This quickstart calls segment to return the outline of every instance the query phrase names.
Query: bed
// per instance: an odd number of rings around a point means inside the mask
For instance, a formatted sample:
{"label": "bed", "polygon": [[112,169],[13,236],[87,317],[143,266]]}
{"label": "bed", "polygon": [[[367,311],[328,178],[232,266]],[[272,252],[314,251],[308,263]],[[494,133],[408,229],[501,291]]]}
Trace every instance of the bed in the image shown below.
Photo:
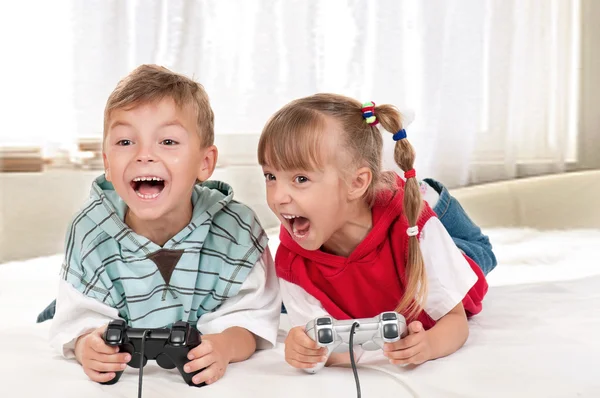
{"label": "bed", "polygon": [[[415,367],[398,367],[391,365],[377,352],[364,354],[358,369],[363,397],[391,396],[404,397],[600,397],[600,392],[600,241],[600,223],[595,224],[592,216],[582,217],[572,227],[544,225],[528,220],[529,226],[518,220],[507,221],[507,217],[500,217],[501,222],[485,220],[486,213],[481,206],[487,196],[471,189],[455,193],[492,238],[499,264],[489,277],[490,288],[482,313],[470,320],[470,336],[464,347],[453,355]],[[47,343],[49,323],[35,324],[36,316],[54,296],[61,256],[56,255],[0,264],[0,396],[41,397],[136,397],[138,387],[137,370],[129,368],[115,386],[103,386],[88,380],[77,363],[58,358],[50,350]],[[305,397],[309,395],[333,397],[356,397],[356,390],[351,369],[347,367],[327,368],[312,376],[291,368],[283,360],[283,341],[288,324],[285,313],[281,319],[278,347],[258,352],[246,362],[230,365],[224,378],[212,385],[197,389],[185,385],[176,370],[167,371],[151,363],[144,370],[143,397],[236,397],[249,396],[272,397]],[[513,204],[524,212],[523,196],[518,195]],[[277,246],[276,232],[272,231],[271,249]],[[600,174],[591,174],[592,181],[600,181]],[[569,208],[573,218],[581,209]],[[531,182],[526,182],[524,187],[531,189]]]}

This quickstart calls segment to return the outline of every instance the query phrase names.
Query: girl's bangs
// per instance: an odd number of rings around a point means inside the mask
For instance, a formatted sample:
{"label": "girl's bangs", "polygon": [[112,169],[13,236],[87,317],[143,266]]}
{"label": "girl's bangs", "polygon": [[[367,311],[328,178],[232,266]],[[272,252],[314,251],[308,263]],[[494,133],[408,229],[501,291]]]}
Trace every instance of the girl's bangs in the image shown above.
{"label": "girl's bangs", "polygon": [[318,111],[299,107],[294,108],[288,107],[281,110],[270,119],[263,130],[258,147],[258,161],[261,166],[271,167],[277,170],[303,170],[312,171],[322,169],[325,161],[322,157],[321,145],[323,138],[323,131],[325,127],[325,119]]}

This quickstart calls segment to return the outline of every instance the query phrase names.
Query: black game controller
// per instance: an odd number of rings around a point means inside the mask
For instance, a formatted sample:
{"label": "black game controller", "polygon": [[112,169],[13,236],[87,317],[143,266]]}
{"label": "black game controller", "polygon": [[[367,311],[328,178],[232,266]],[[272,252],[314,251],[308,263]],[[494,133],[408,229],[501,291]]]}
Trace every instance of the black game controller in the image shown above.
{"label": "black game controller", "polygon": [[[201,333],[187,322],[181,321],[174,323],[171,328],[159,328],[153,329],[131,328],[127,326],[125,320],[117,319],[110,322],[103,336],[104,341],[107,345],[119,347],[119,352],[126,352],[132,355],[128,365],[140,370],[140,383],[143,369],[148,360],[155,360],[158,365],[165,369],[172,369],[177,367],[187,385],[201,387],[207,383],[195,384],[192,381],[193,376],[202,371],[203,369],[190,373],[186,373],[183,368],[189,360],[187,356],[189,351],[201,344]],[[111,385],[116,383],[124,371],[116,371],[115,378],[101,384]]]}

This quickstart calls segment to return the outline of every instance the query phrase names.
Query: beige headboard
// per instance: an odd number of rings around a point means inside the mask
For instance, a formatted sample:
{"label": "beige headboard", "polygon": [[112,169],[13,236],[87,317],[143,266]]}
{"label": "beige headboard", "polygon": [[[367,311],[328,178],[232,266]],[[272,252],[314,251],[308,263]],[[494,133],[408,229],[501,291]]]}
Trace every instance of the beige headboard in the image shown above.
{"label": "beige headboard", "polygon": [[574,172],[545,176],[519,179],[451,190],[452,195],[456,197],[474,221],[482,227],[528,227],[542,229],[600,228],[600,170]]}

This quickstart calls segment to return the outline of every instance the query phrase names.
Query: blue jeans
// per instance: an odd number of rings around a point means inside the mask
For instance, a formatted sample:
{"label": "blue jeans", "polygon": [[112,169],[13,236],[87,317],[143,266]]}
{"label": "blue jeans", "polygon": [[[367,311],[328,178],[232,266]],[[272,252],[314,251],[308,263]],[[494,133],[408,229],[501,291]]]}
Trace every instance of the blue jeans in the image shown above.
{"label": "blue jeans", "polygon": [[485,275],[489,274],[498,264],[488,237],[482,233],[481,229],[470,219],[460,204],[441,183],[432,179],[428,178],[424,180],[441,195],[433,210],[450,235],[457,246],[460,249],[478,265]]}
{"label": "blue jeans", "polygon": [[[482,233],[480,227],[473,223],[460,204],[449,192],[445,186],[439,182],[433,179],[428,178],[424,180],[440,194],[439,200],[432,210],[433,210],[452,238],[456,245],[480,267],[485,275],[489,274],[498,264],[488,237]],[[53,318],[55,311],[55,307],[56,301],[53,301],[46,309],[39,314],[37,321],[38,323]],[[285,307],[282,302],[281,313],[287,313]]]}

